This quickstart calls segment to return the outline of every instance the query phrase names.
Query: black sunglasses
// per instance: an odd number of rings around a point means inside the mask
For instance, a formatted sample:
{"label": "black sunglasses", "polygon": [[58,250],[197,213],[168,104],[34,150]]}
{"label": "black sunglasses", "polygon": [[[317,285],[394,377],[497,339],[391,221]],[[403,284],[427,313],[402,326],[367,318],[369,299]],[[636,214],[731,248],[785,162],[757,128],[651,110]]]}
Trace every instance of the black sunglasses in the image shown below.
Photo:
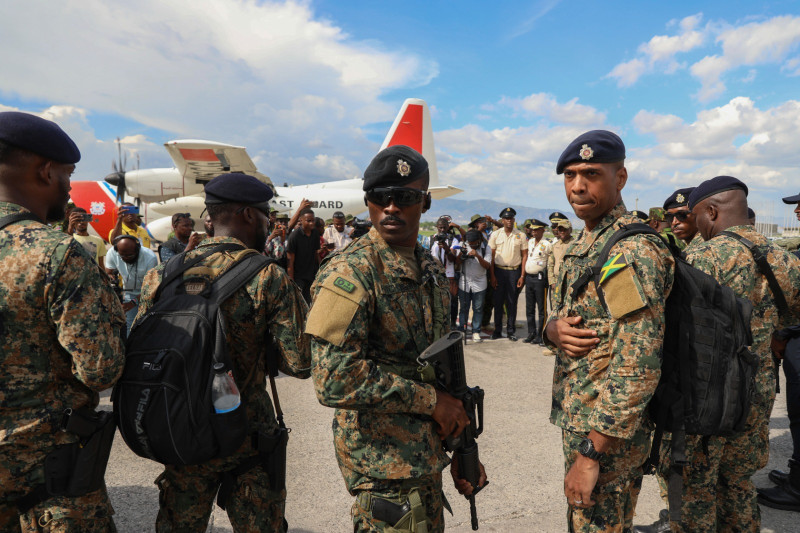
{"label": "black sunglasses", "polygon": [[680,211],[675,213],[665,215],[665,222],[671,223],[673,219],[677,219],[680,222],[684,222],[687,220],[691,213],[690,211]]}
{"label": "black sunglasses", "polygon": [[367,191],[365,196],[368,201],[382,207],[386,207],[391,203],[398,207],[405,207],[414,205],[422,202],[427,192],[417,189],[402,187],[379,187]]}

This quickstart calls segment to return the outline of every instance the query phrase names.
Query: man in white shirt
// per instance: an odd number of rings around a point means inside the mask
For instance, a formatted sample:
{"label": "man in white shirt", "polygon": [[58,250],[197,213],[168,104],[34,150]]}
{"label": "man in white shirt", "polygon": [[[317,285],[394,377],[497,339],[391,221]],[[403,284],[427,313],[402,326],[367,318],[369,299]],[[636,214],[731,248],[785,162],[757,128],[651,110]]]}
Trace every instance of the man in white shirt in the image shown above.
{"label": "man in white shirt", "polygon": [[109,275],[116,276],[121,280],[123,292],[123,309],[126,314],[127,329],[128,334],[138,311],[141,289],[144,278],[148,271],[158,265],[157,255],[149,249],[142,246],[138,238],[132,235],[122,234],[114,239],[113,248],[107,252],[105,264],[106,271]]}
{"label": "man in white shirt", "polygon": [[483,308],[488,286],[487,271],[491,268],[492,252],[487,243],[483,238],[480,231],[473,229],[467,232],[465,238],[466,243],[462,246],[461,251],[458,255],[456,261],[461,267],[461,273],[458,283],[458,292],[460,304],[460,314],[459,321],[461,329],[467,334],[468,313],[471,305],[473,310],[472,323],[472,339],[477,342],[481,341],[480,333],[483,314]]}
{"label": "man in white shirt", "polygon": [[349,229],[345,224],[345,216],[343,212],[338,211],[333,213],[332,224],[325,228],[323,235],[326,246],[330,252],[338,252],[348,245],[352,240]]}
{"label": "man in white shirt", "polygon": [[[546,224],[538,219],[534,219],[525,227],[531,231],[531,237],[528,241],[528,257],[525,264],[526,310],[528,336],[523,342],[543,345],[542,332],[546,321],[545,308],[545,293],[548,285],[547,274],[547,262],[551,247],[550,243],[543,238]],[[538,309],[538,321],[536,314]]]}

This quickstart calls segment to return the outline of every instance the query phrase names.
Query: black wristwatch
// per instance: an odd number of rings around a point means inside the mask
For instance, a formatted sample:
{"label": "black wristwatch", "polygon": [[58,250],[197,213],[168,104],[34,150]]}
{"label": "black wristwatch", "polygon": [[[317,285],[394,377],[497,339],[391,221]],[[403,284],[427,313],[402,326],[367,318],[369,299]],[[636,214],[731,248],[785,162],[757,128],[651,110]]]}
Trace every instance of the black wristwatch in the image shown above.
{"label": "black wristwatch", "polygon": [[578,447],[578,450],[580,454],[590,459],[597,461],[601,460],[605,455],[605,454],[597,451],[594,447],[593,441],[590,438],[586,437],[581,442]]}

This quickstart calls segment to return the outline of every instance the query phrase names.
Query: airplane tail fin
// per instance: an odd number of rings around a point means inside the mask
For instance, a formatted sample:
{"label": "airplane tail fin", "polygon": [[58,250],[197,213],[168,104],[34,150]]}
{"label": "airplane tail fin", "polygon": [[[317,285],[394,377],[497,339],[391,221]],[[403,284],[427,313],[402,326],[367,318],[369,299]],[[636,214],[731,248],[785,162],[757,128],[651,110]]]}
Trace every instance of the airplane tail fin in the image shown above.
{"label": "airplane tail fin", "polygon": [[393,145],[406,145],[420,152],[429,164],[430,180],[430,188],[439,186],[438,174],[430,114],[426,101],[420,99],[410,98],[405,100],[394,122],[381,146],[381,150]]}

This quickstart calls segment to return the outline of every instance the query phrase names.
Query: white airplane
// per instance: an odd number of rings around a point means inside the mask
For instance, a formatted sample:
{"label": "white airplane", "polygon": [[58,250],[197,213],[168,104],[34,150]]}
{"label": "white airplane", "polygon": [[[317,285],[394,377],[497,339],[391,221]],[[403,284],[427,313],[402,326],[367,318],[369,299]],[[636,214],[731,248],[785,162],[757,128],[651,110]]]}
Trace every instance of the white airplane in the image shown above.
{"label": "white airplane", "polygon": [[[316,216],[327,219],[337,210],[355,216],[365,211],[361,178],[317,183],[307,185],[276,187],[267,175],[259,172],[244,147],[203,140],[174,140],[164,144],[176,167],[122,171],[123,165],[105,178],[105,182],[95,181],[72,181],[71,201],[94,216],[89,230],[105,240],[116,223],[116,206],[128,195],[136,200],[146,228],[156,240],[165,241],[171,230],[171,216],[175,213],[189,212],[195,220],[196,228],[202,228],[201,214],[204,209],[204,186],[216,176],[228,172],[241,172],[252,175],[271,186],[275,192],[273,204],[279,211],[293,213],[303,198],[310,200]],[[405,144],[421,152],[428,162],[430,170],[430,190],[434,199],[441,199],[464,191],[456,187],[439,183],[429,109],[424,100],[408,98],[403,104],[381,147]]]}

